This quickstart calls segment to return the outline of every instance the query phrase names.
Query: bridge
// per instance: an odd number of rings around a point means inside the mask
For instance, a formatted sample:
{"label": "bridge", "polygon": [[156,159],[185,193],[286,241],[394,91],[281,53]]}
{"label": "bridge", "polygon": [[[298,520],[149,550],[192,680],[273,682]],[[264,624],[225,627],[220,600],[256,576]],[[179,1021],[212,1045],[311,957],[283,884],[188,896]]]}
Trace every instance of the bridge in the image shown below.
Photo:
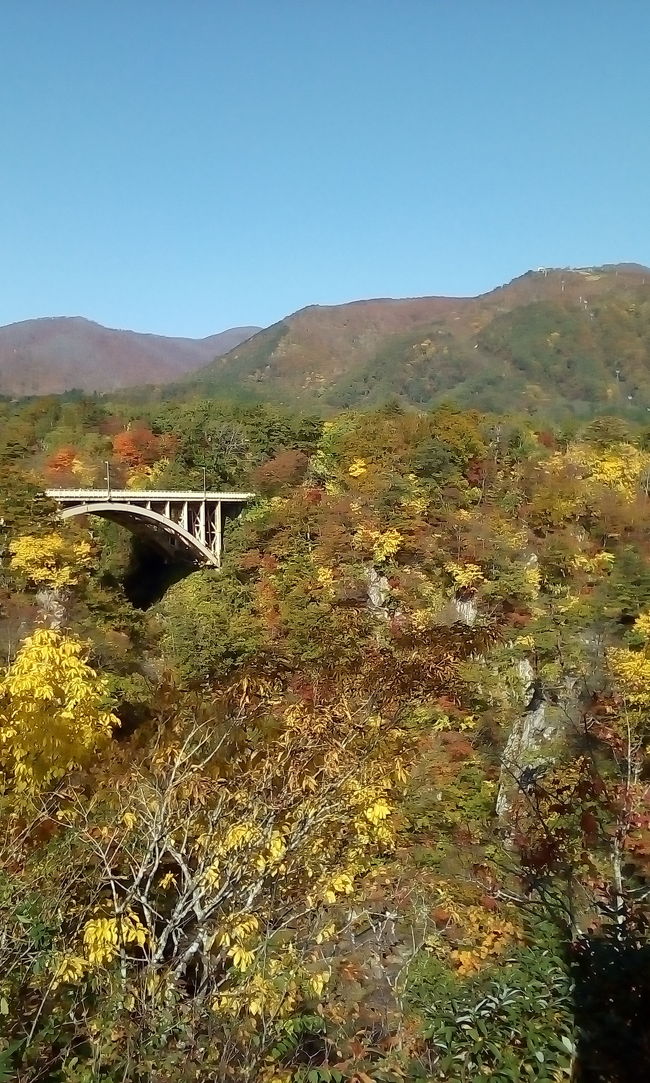
{"label": "bridge", "polygon": [[223,523],[225,518],[238,514],[254,494],[245,492],[131,490],[114,490],[109,487],[102,489],[48,489],[46,494],[60,506],[62,520],[85,515],[96,515],[120,524],[156,545],[168,559],[187,561],[220,568],[223,545]]}

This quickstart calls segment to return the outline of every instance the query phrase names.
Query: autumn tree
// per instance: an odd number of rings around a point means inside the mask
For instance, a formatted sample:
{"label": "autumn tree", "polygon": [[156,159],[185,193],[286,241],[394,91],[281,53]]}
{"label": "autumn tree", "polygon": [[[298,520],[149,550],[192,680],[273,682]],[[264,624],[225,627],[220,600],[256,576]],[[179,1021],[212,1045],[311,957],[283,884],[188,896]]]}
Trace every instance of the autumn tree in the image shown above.
{"label": "autumn tree", "polygon": [[25,640],[15,660],[0,683],[0,759],[4,788],[11,787],[17,793],[30,793],[53,782],[88,758],[110,735],[117,720],[109,709],[106,683],[88,666],[81,642],[51,629],[39,629]]}
{"label": "autumn tree", "polygon": [[[118,785],[99,785],[90,799],[69,785],[60,789],[54,831],[56,850],[65,856],[47,891],[68,901],[59,911],[47,944],[36,946],[20,935],[5,946],[5,964],[14,975],[6,995],[21,997],[26,1016],[16,1019],[10,1035],[18,1043],[30,1028],[32,1064],[47,1054],[48,1027],[57,1026],[64,1048],[73,1049],[82,1033],[89,1036],[92,1061],[133,1075],[173,1064],[181,1047],[197,1078],[208,1080],[226,1071],[233,1079],[269,1078],[283,1055],[276,1050],[296,1018],[315,1018],[315,1034],[328,1026],[323,1001],[340,963],[336,947],[350,921],[350,904],[373,859],[394,846],[393,808],[402,783],[407,737],[395,722],[345,700],[309,707],[290,698],[279,701],[272,684],[242,683],[201,717],[192,703],[171,699],[147,748],[114,763]],[[34,874],[34,867],[14,864],[13,885],[4,897],[4,922],[15,925],[10,902]],[[78,712],[87,753],[99,734],[84,700]],[[88,1029],[84,1006],[92,991],[93,1017],[104,1022]],[[71,755],[56,743],[52,762],[69,765]],[[20,697],[25,660],[7,692]],[[41,1020],[27,1006],[42,999]],[[14,705],[17,719],[23,700]]]}

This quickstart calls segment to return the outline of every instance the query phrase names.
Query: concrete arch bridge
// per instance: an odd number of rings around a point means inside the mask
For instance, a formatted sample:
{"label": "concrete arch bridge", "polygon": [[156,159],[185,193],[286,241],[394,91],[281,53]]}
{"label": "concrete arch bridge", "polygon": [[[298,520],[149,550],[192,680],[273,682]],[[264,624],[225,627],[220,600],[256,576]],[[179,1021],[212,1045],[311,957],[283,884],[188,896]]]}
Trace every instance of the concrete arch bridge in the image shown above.
{"label": "concrete arch bridge", "polygon": [[114,490],[107,488],[81,490],[49,489],[46,494],[60,506],[62,519],[86,515],[95,515],[118,523],[157,546],[169,561],[181,561],[216,567],[220,567],[223,548],[223,524],[225,518],[237,515],[255,494],[245,492],[129,490]]}

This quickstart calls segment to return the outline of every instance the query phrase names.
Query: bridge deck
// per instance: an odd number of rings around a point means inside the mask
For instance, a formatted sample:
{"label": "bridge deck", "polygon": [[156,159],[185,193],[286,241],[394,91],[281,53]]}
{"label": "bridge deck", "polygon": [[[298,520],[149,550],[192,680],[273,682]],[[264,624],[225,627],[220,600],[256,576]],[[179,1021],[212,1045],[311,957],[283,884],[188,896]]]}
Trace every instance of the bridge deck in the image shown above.
{"label": "bridge deck", "polygon": [[79,502],[115,500],[126,502],[153,501],[157,502],[176,501],[216,501],[236,503],[252,499],[255,494],[250,492],[199,490],[186,491],[176,490],[149,490],[97,488],[93,489],[47,489],[46,494],[57,501],[73,500]]}

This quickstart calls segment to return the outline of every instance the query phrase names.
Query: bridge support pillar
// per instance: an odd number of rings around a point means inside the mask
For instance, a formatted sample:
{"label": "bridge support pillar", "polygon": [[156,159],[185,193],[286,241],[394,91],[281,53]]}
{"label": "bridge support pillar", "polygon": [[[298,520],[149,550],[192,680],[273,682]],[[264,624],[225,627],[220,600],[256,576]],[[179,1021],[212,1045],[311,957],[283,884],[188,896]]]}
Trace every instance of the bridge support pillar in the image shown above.
{"label": "bridge support pillar", "polygon": [[221,565],[222,549],[222,503],[218,499],[215,506],[214,517],[215,553],[216,554],[219,566]]}

